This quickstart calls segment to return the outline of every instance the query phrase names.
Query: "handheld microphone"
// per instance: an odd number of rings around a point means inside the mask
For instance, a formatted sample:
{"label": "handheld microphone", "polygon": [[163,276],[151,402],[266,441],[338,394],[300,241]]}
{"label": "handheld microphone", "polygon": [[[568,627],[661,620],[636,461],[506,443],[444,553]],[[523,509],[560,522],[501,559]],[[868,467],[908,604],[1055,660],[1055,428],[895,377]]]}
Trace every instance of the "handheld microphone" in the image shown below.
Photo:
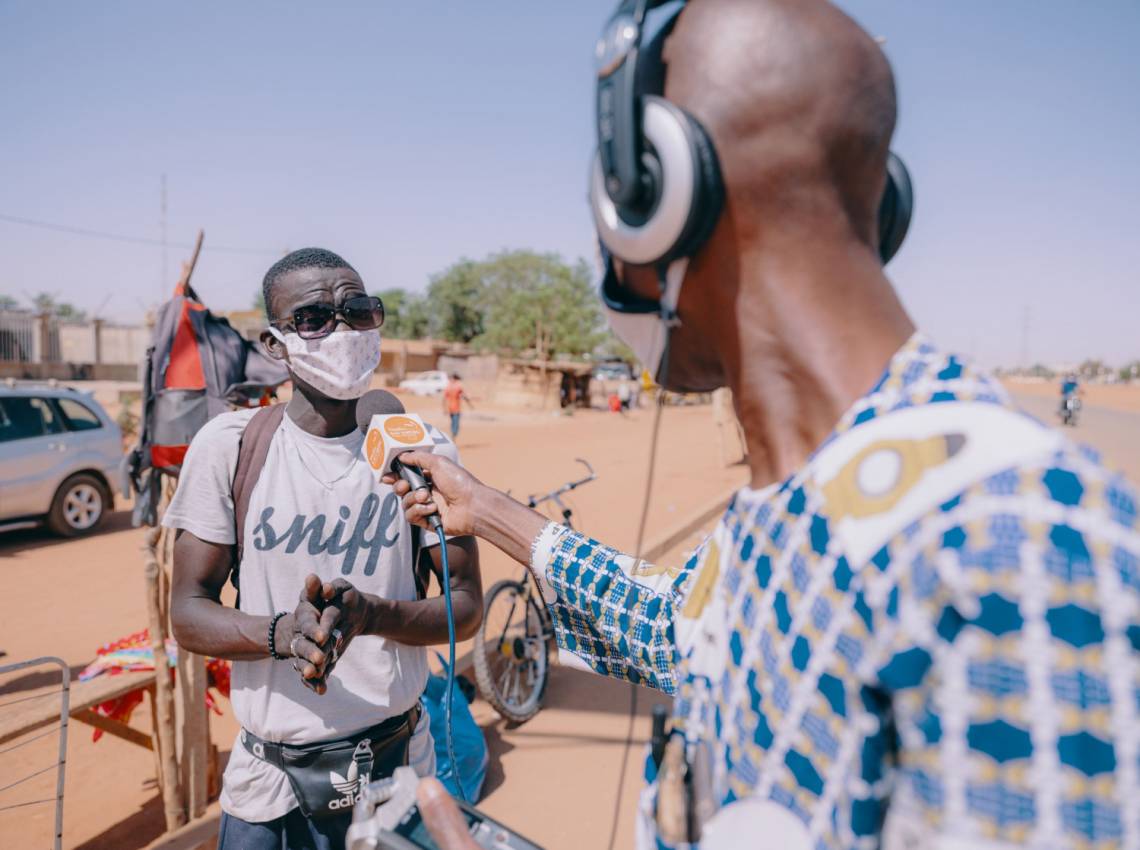
{"label": "handheld microphone", "polygon": [[[422,472],[417,467],[405,465],[398,459],[401,454],[413,450],[433,452],[436,445],[418,414],[407,414],[402,402],[391,393],[383,390],[373,390],[364,394],[357,402],[356,419],[358,426],[366,435],[364,455],[378,475],[394,471],[414,489],[431,489]],[[443,527],[438,514],[432,514],[427,519],[433,530],[439,532]]]}
{"label": "handheld microphone", "polygon": [[[401,463],[398,456],[412,450],[434,452],[435,444],[421,418],[415,414],[407,414],[402,402],[391,393],[383,390],[373,390],[364,394],[357,402],[356,419],[358,426],[366,435],[364,447],[365,457],[378,476],[394,470],[414,489],[430,488],[419,468]],[[454,751],[452,727],[452,700],[454,691],[456,642],[447,543],[440,516],[436,513],[426,518],[439,539],[441,570],[441,584],[446,610],[449,649],[445,696],[445,740],[451,775],[455,781],[460,800],[466,800]]]}

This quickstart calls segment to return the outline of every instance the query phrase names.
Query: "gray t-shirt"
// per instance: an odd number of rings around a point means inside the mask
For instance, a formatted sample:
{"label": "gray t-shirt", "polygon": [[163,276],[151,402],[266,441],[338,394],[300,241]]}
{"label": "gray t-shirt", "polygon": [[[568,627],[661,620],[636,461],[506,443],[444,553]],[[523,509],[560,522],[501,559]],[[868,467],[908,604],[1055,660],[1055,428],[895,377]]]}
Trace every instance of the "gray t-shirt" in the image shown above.
{"label": "gray t-shirt", "polygon": [[[362,454],[363,435],[357,432],[338,438],[321,438],[303,431],[286,415],[270,446],[266,462],[250,497],[239,577],[241,610],[258,616],[295,610],[305,576],[313,572],[326,581],[342,576],[361,591],[396,600],[414,600],[417,595],[411,562],[412,533],[394,491],[380,482]],[[329,677],[327,694],[317,695],[304,686],[289,660],[233,661],[231,699],[240,726],[263,739],[298,745],[345,737],[409,710],[423,693],[428,673],[426,650],[379,637],[356,637]],[[195,436],[184,462],[177,491],[163,519],[164,526],[183,529],[208,542],[232,544],[236,538],[232,487],[240,437],[254,411],[239,411],[216,416]],[[260,822],[280,817],[297,805],[284,773],[249,754],[236,740],[223,780],[222,810],[245,821]],[[434,774],[434,752],[425,711],[412,742],[410,760],[421,776]],[[439,452],[457,460],[455,445],[429,426]]]}

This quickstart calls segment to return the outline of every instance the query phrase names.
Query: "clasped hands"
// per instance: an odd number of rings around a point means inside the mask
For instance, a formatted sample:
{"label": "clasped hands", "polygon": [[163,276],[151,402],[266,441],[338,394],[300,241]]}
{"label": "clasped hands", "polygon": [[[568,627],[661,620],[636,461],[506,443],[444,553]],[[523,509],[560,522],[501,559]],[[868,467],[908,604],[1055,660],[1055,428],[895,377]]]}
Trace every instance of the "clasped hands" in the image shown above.
{"label": "clasped hands", "polygon": [[305,580],[296,609],[291,615],[282,618],[274,635],[277,654],[289,657],[305,685],[319,695],[327,692],[327,679],[352,640],[363,630],[366,619],[366,599],[350,582],[340,578],[323,583],[317,575],[310,574]]}

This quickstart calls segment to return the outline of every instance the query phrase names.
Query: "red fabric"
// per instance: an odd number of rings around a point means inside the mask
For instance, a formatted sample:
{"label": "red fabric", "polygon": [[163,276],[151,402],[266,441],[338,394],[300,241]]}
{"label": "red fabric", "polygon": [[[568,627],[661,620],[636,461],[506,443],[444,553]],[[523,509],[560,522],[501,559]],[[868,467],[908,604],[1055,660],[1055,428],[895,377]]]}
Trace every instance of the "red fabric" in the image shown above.
{"label": "red fabric", "polygon": [[202,311],[205,307],[185,299],[182,312],[171,348],[169,365],[165,377],[164,387],[180,389],[205,389],[206,386],[196,334],[190,318],[190,311]]}
{"label": "red fabric", "polygon": [[[205,700],[207,708],[220,715],[221,711],[218,701],[208,688],[214,688],[222,697],[229,698],[231,685],[231,669],[228,661],[214,658],[206,658],[207,688]],[[140,688],[99,705],[93,710],[106,717],[127,724],[133,712],[143,701],[145,688]],[[121,650],[137,650],[151,647],[148,628],[100,647],[96,653],[98,659]],[[129,670],[153,669],[154,662],[152,654],[148,665],[140,658],[137,662],[127,661],[128,667],[117,667],[101,670],[97,674],[116,675]],[[92,741],[97,741],[105,734],[101,729],[94,729]],[[175,668],[171,667],[170,675],[173,682],[175,674]],[[168,650],[173,644],[168,641]],[[175,659],[171,656],[172,665]],[[93,663],[90,667],[98,666]]]}
{"label": "red fabric", "polygon": [[172,446],[160,446],[156,445],[151,447],[151,463],[155,468],[180,467],[183,463],[184,459],[189,447],[188,445]]}
{"label": "red fabric", "polygon": [[615,392],[608,397],[609,410],[612,412],[621,412],[621,402],[619,397]]}

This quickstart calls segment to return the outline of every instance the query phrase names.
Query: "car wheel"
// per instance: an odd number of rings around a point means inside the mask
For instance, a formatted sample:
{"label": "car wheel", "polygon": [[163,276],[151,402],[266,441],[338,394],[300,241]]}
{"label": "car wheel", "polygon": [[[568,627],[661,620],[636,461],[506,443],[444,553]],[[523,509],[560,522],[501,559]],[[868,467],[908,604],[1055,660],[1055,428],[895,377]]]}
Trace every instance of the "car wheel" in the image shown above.
{"label": "car wheel", "polygon": [[48,527],[56,534],[66,537],[74,537],[94,532],[104,520],[109,499],[105,485],[96,477],[86,474],[77,474],[67,479],[56,492],[47,520]]}

